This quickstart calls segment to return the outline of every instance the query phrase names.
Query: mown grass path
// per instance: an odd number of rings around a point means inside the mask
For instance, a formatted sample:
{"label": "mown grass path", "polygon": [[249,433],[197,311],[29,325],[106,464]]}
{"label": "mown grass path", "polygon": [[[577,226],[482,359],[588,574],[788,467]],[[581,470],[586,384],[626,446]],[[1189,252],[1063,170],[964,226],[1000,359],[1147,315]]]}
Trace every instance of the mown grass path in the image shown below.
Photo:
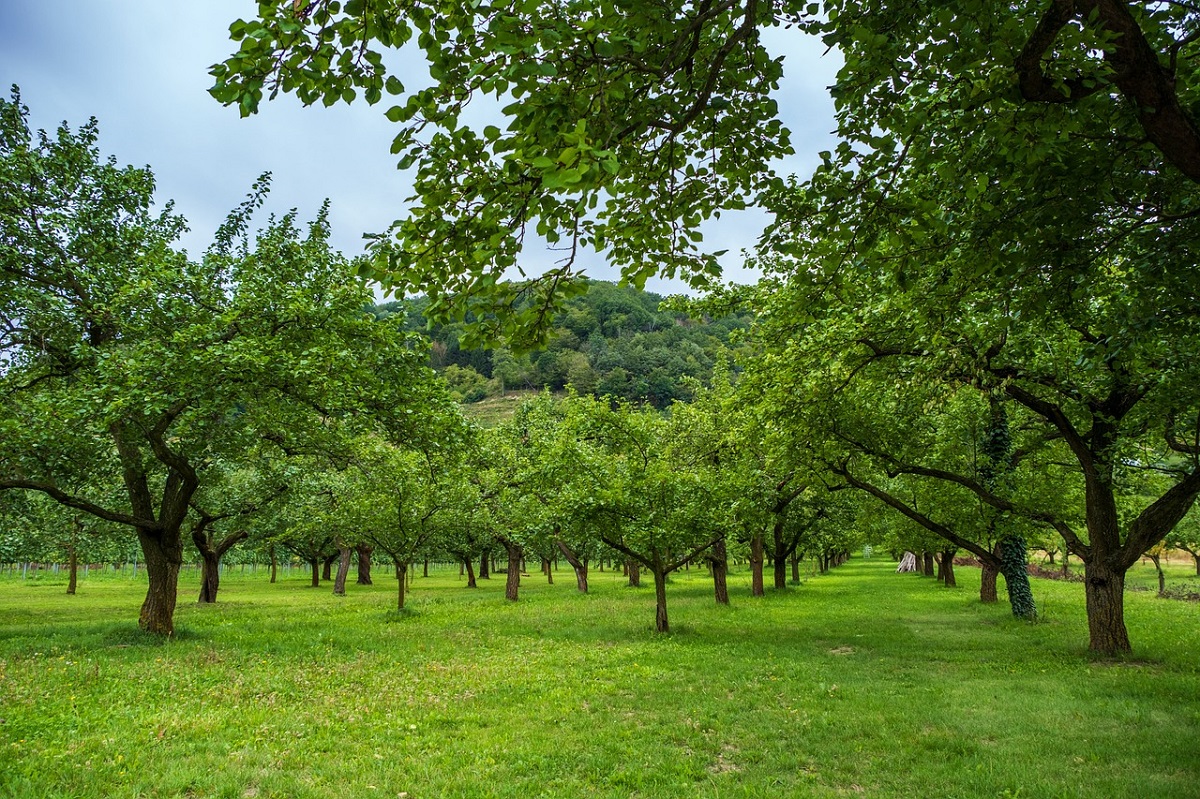
{"label": "mown grass path", "polygon": [[227,574],[216,606],[179,605],[176,640],[157,644],[134,630],[144,585],[127,578],[90,578],[73,598],[53,581],[0,580],[0,792],[3,797],[631,797],[1200,797],[1200,613],[1197,605],[1130,593],[1127,611],[1136,659],[1100,662],[1088,657],[1081,586],[1038,580],[1033,586],[1045,620],[1033,625],[1012,620],[1006,605],[980,606],[977,570],[959,569],[960,589],[942,589],[930,579],[895,574],[885,559],[852,562],[789,591],[753,600],[744,571],[731,578],[732,607],[716,607],[702,572],[679,576],[668,588],[673,634],[653,634],[653,588],[626,589],[618,575],[593,573],[593,595],[578,595],[567,571],[551,587],[537,574],[523,581],[521,602],[503,602],[500,578],[470,592],[450,570],[415,580],[410,615],[396,617],[391,576],[338,598],[297,578],[269,586],[264,576]]}

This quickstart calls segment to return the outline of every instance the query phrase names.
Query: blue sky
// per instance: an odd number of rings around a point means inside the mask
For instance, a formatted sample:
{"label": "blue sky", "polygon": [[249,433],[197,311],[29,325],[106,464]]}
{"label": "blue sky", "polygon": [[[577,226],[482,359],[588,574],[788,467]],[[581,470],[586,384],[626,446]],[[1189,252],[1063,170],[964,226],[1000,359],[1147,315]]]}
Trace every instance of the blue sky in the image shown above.
{"label": "blue sky", "polygon": [[[202,251],[226,213],[242,199],[259,173],[273,172],[273,188],[268,210],[279,213],[294,207],[305,221],[315,215],[324,199],[329,197],[335,245],[350,256],[362,252],[362,233],[382,230],[403,214],[410,184],[388,151],[397,128],[383,117],[387,104],[304,108],[292,98],[281,96],[248,120],[211,99],[205,90],[212,84],[207,68],[234,50],[226,31],[232,20],[253,15],[257,3],[241,0],[0,0],[0,81],[19,85],[34,127],[53,128],[65,120],[74,128],[94,116],[100,121],[100,150],[124,163],[150,166],[157,178],[159,201],[173,200],[192,228],[182,243],[194,256]],[[820,43],[791,32],[770,32],[769,47],[787,57],[785,82],[778,99],[797,152],[783,169],[804,176],[816,165],[816,152],[832,147],[832,106],[826,90],[840,64],[834,55],[824,55]],[[752,212],[725,216],[720,224],[705,229],[711,248],[731,250],[723,260],[728,278],[743,281],[753,277],[740,269],[741,249],[751,246],[766,217]],[[616,279],[615,272],[594,255],[586,271],[594,277]],[[648,287],[658,291],[678,290],[679,285],[657,280]]]}

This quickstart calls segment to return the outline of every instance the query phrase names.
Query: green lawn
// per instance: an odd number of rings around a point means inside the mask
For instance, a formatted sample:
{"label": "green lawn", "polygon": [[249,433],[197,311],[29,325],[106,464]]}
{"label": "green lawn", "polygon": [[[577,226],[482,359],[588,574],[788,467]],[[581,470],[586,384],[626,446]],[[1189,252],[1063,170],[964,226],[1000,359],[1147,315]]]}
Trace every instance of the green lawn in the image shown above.
{"label": "green lawn", "polygon": [[1195,797],[1200,795],[1200,606],[1130,591],[1126,606],[1136,656],[1117,663],[1088,657],[1081,585],[1038,580],[1033,583],[1044,621],[1033,625],[1012,620],[1006,604],[980,606],[977,569],[959,569],[960,589],[943,589],[927,578],[895,574],[888,560],[855,561],[784,593],[753,600],[746,572],[731,576],[732,607],[716,607],[702,572],[678,576],[668,588],[673,634],[653,634],[653,588],[628,589],[614,573],[592,573],[593,595],[577,595],[569,570],[548,587],[537,573],[523,581],[521,602],[505,603],[501,578],[470,592],[452,570],[416,579],[408,615],[396,617],[392,577],[378,574],[375,587],[352,586],[344,599],[307,586],[301,574],[272,586],[263,574],[227,574],[218,606],[195,606],[195,574],[185,578],[173,642],[145,640],[134,628],[144,584],[128,577],[88,577],[75,597],[64,596],[62,579],[0,580],[0,796],[27,797],[696,797]]}

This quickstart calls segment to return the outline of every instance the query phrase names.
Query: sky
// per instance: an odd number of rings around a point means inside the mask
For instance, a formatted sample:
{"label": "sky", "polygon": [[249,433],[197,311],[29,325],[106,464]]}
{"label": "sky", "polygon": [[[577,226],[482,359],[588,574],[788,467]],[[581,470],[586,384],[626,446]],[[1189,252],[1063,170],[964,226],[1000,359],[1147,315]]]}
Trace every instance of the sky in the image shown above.
{"label": "sky", "polygon": [[[256,3],[246,0],[0,0],[0,80],[5,86],[18,85],[33,128],[54,129],[65,120],[74,129],[96,116],[100,128],[99,149],[124,164],[149,165],[156,177],[158,201],[172,200],[191,226],[181,245],[198,257],[227,213],[243,199],[261,173],[272,172],[272,191],[264,213],[297,210],[301,221],[313,219],[325,199],[330,199],[333,245],[350,257],[363,252],[363,232],[383,232],[392,221],[403,216],[411,184],[388,150],[398,127],[384,118],[389,102],[306,108],[289,95],[262,104],[258,115],[242,120],[236,109],[223,107],[206,93],[212,82],[207,69],[237,49],[227,36],[231,21],[254,16]],[[785,79],[777,98],[785,124],[790,128],[796,154],[778,167],[784,172],[806,177],[818,163],[817,152],[833,147],[833,107],[827,91],[841,62],[815,40],[792,31],[770,31],[765,40],[773,53],[785,55]],[[704,228],[707,247],[730,250],[722,259],[727,280],[753,281],[753,274],[742,268],[742,251],[751,247],[768,218],[758,210],[728,215]],[[585,263],[587,275],[616,280],[618,273],[593,254]],[[653,279],[646,288],[665,293],[681,292],[683,283]],[[406,86],[422,83],[402,74]]]}

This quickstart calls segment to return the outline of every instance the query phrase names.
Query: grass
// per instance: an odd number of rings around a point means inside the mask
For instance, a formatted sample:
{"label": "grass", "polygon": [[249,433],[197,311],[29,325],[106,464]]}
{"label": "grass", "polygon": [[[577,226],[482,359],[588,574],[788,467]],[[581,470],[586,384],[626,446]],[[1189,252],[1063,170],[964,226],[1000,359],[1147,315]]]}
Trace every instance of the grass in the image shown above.
{"label": "grass", "polygon": [[1200,780],[1200,606],[1130,591],[1126,611],[1136,653],[1125,661],[1099,661],[1087,655],[1081,585],[1038,580],[1033,585],[1044,619],[1035,625],[1013,620],[1006,606],[977,603],[978,570],[960,568],[958,589],[943,589],[930,579],[893,573],[893,563],[857,560],[786,592],[753,599],[746,572],[731,576],[732,607],[716,607],[703,572],[678,575],[668,589],[673,634],[653,634],[653,588],[628,589],[617,574],[592,572],[592,595],[578,595],[568,570],[551,587],[537,574],[523,581],[521,602],[505,603],[501,578],[467,591],[454,570],[416,579],[408,614],[396,615],[390,575],[335,599],[328,588],[309,589],[301,575],[271,586],[263,575],[227,574],[217,606],[195,606],[194,575],[184,578],[175,639],[164,643],[138,634],[134,624],[145,586],[138,579],[93,576],[68,598],[59,579],[0,580],[0,796],[25,797],[735,797],[1196,797]]}

